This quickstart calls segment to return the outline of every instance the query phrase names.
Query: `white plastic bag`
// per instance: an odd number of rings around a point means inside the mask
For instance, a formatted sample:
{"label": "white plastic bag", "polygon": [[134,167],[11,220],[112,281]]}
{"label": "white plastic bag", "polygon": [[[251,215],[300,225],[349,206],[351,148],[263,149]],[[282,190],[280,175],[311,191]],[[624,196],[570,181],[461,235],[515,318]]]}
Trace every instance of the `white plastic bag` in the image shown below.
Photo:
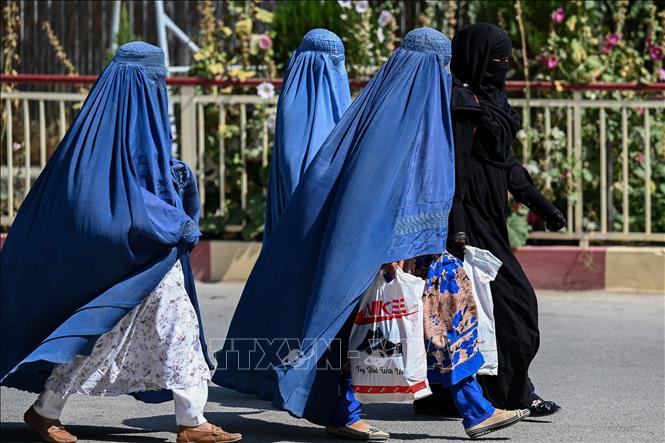
{"label": "white plastic bag", "polygon": [[464,269],[472,284],[472,290],[478,312],[478,339],[479,349],[484,358],[484,363],[477,373],[481,375],[498,375],[498,359],[492,296],[489,283],[495,279],[502,262],[487,250],[466,245],[464,259]]}
{"label": "white plastic bag", "polygon": [[388,283],[380,271],[367,292],[363,295],[358,313],[355,319],[350,338],[349,347],[350,366],[356,400],[364,403],[395,403],[410,402],[431,394],[427,379],[426,355],[423,334],[423,309],[422,298],[425,282],[421,279],[398,269],[394,280]]}

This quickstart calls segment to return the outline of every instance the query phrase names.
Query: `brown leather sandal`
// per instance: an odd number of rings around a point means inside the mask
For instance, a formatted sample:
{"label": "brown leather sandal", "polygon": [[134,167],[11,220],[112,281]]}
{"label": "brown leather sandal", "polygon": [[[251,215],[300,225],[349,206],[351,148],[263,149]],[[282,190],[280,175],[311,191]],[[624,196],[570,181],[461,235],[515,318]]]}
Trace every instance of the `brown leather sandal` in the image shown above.
{"label": "brown leather sandal", "polygon": [[187,427],[181,426],[178,431],[176,442],[181,443],[228,443],[240,441],[243,436],[239,433],[228,433],[221,428],[210,423],[206,422],[198,426],[192,427]]}
{"label": "brown leather sandal", "polygon": [[34,407],[30,407],[24,415],[24,422],[45,441],[49,443],[73,443],[77,441],[77,437],[67,431],[60,421],[58,420],[49,419],[40,415],[35,411]]}

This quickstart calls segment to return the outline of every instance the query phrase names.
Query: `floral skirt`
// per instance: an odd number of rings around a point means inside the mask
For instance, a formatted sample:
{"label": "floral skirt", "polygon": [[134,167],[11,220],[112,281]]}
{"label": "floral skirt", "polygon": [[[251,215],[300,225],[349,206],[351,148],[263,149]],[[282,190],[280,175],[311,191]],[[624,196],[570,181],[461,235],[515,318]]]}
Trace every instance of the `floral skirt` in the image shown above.
{"label": "floral skirt", "polygon": [[64,397],[76,393],[103,396],[112,396],[152,390],[171,389],[182,389],[199,385],[204,380],[210,380],[210,372],[204,357],[199,338],[198,318],[185,289],[182,267],[179,260],[151,294],[139,305],[122,318],[114,328],[99,338],[89,356],[78,356],[69,363],[56,365],[44,387]]}
{"label": "floral skirt", "polygon": [[427,255],[405,261],[403,270],[427,280],[423,297],[424,317],[424,327],[428,364],[428,378],[430,383],[448,386],[454,385],[463,379],[476,373],[483,363],[483,358],[479,350],[477,339],[478,316],[470,281],[463,268],[463,262],[445,251],[442,255]]}

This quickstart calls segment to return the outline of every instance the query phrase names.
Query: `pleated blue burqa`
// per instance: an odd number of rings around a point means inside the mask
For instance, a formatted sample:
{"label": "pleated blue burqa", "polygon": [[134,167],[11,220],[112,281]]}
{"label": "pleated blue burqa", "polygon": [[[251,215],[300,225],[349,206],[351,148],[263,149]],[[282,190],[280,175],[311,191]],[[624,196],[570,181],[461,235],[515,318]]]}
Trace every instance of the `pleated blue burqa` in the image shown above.
{"label": "pleated blue burqa", "polygon": [[336,34],[324,29],[313,29],[305,35],[299,47],[292,55],[288,63],[277,107],[275,138],[272,156],[267,198],[264,237],[264,242],[270,237],[295,188],[322,144],[350,105],[351,99],[348,79],[345,67],[344,47],[342,41]]}
{"label": "pleated blue burqa", "polygon": [[[171,157],[171,140],[163,52],[157,47],[141,42],[133,42],[122,46],[92,88],[79,113],[20,208],[2,250],[0,379],[3,385],[40,393],[54,365],[72,361],[77,354],[88,355],[97,339],[113,328],[121,318],[145,299],[178,260],[182,260],[186,289],[198,314],[198,306],[188,253],[198,240],[199,201],[191,169]],[[152,393],[143,398],[150,401],[164,401],[170,396]],[[206,351],[201,328],[201,341]]]}
{"label": "pleated blue burqa", "polygon": [[454,158],[450,112],[451,76],[449,72],[450,42],[446,36],[430,28],[420,28],[409,33],[398,48],[356,99],[326,140],[296,189],[271,238],[264,246],[245,288],[229,329],[224,348],[216,354],[218,367],[213,380],[220,385],[273,400],[274,405],[318,424],[328,424],[338,399],[342,350],[348,341],[348,332],[340,332],[383,263],[443,251],[447,235],[447,222],[454,190]]}

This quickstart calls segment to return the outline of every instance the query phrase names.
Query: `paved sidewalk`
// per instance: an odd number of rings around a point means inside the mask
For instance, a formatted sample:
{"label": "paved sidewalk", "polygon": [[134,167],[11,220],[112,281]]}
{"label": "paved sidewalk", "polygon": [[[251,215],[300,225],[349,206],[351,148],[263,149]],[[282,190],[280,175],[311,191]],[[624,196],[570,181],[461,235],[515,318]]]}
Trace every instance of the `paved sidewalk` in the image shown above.
{"label": "paved sidewalk", "polygon": [[[491,439],[518,442],[665,442],[664,297],[656,295],[623,295],[600,292],[563,292],[539,291],[542,342],[539,354],[532,367],[531,376],[542,396],[559,402],[565,408],[557,415],[542,419],[530,419],[509,429],[490,435]],[[172,404],[148,405],[135,401],[131,397],[101,398],[75,396],[68,404],[62,420],[83,442],[175,442]],[[212,385],[207,411],[210,420],[230,430],[243,433],[247,442],[291,442],[338,441],[324,436],[323,429],[270,408],[268,403]],[[460,420],[446,420],[412,415],[411,405],[367,405],[364,410],[368,419],[393,435],[393,440],[426,441],[434,442],[466,440]],[[199,285],[207,332],[213,350],[219,348],[219,338],[224,336],[243,285],[233,283]],[[22,422],[22,414],[34,399],[34,395],[1,388],[1,442],[38,442]]]}

